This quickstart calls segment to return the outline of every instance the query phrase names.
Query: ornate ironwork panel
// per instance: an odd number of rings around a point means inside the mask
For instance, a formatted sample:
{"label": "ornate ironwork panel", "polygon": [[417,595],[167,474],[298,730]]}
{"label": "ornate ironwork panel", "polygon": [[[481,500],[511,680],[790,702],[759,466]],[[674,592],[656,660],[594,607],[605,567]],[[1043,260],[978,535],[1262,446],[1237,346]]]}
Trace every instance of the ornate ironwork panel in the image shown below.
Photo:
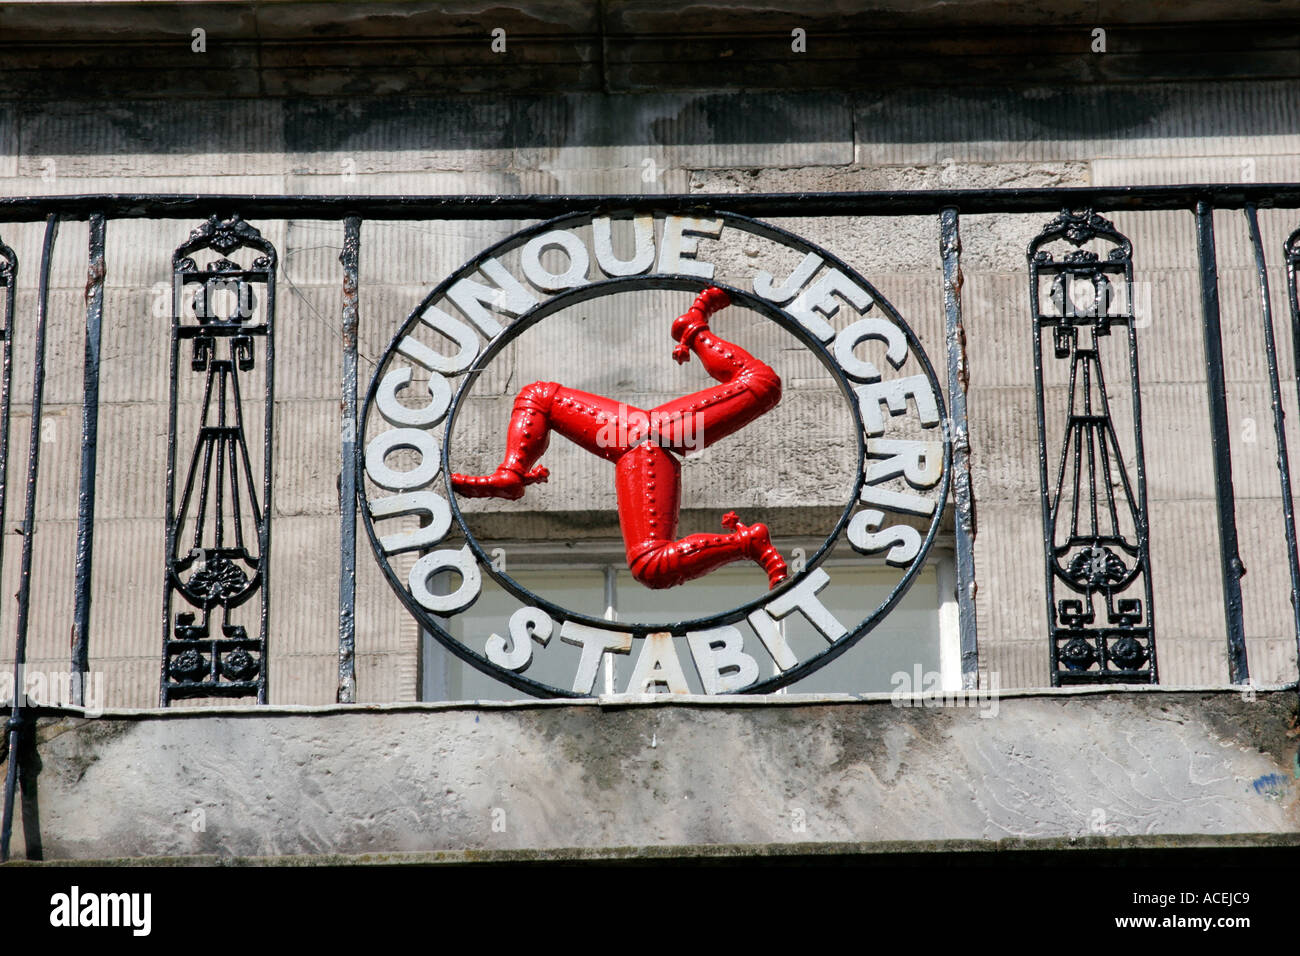
{"label": "ornate ironwork panel", "polygon": [[[1030,301],[1034,322],[1034,354],[1052,684],[1157,682],[1135,320],[1130,242],[1106,219],[1090,211],[1063,211],[1028,245]],[[1106,358],[1119,350],[1104,347],[1118,328],[1127,340],[1129,383],[1134,446],[1131,470],[1119,442],[1105,377]],[[1059,369],[1046,372],[1067,381],[1063,422],[1057,414],[1050,424],[1045,411],[1044,332],[1050,333],[1050,355]]]}
{"label": "ornate ironwork panel", "polygon": [[[276,250],[256,229],[236,216],[223,220],[213,215],[173,255],[173,304],[164,619],[165,628],[161,696],[163,706],[178,698],[255,696],[260,704],[266,702],[273,386],[273,344]],[[261,404],[264,416],[260,467],[250,449],[250,432],[257,427],[247,412],[253,402]],[[181,470],[176,470],[178,449],[185,455]],[[179,422],[196,422],[182,434]],[[202,394],[197,404],[180,398]]]}

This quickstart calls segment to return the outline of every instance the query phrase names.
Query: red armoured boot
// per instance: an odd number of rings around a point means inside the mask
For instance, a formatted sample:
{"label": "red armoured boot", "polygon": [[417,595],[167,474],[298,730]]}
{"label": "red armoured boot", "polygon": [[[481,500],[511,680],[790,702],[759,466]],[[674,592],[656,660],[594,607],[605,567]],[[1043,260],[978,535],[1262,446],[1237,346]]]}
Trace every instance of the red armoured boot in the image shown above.
{"label": "red armoured boot", "polygon": [[722,290],[716,287],[709,287],[699,294],[690,308],[673,322],[671,332],[673,339],[680,343],[673,349],[673,358],[681,365],[689,360],[692,341],[698,333],[708,328],[708,319],[713,315],[730,304],[729,296]]}
{"label": "red armoured boot", "polygon": [[451,482],[454,491],[461,496],[469,498],[480,498],[491,497],[509,500],[517,500],[523,497],[525,486],[546,482],[549,475],[548,469],[542,466],[534,467],[525,474],[503,465],[487,476],[470,476],[452,473]]}
{"label": "red armoured boot", "polygon": [[735,511],[726,513],[722,518],[722,524],[744,540],[746,556],[757,563],[767,573],[769,580],[769,589],[774,589],[788,577],[787,566],[777,549],[771,543],[769,529],[763,523],[757,523],[747,526],[741,523]]}

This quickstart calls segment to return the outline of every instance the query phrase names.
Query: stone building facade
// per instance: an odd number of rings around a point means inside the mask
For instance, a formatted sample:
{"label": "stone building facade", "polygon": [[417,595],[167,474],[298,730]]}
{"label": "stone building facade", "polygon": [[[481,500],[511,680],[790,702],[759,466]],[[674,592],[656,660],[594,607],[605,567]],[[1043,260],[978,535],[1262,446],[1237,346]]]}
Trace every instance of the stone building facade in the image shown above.
{"label": "stone building facade", "polygon": [[[359,535],[353,705],[339,705],[338,645],[343,223],[330,217],[250,220],[278,250],[268,708],[255,713],[208,699],[154,713],[159,688],[172,255],[201,221],[136,217],[108,221],[89,652],[104,716],[46,706],[33,734],[43,769],[20,818],[15,852],[60,857],[304,854],[585,847],[1025,839],[1191,834],[1206,839],[1296,830],[1294,703],[1297,646],[1253,248],[1240,210],[1215,213],[1229,432],[1239,530],[1246,651],[1256,692],[1230,688],[1195,219],[1191,211],[1101,210],[1132,243],[1159,686],[1051,691],[1026,248],[1053,215],[1010,211],[961,215],[979,685],[1004,694],[993,720],[986,711],[895,708],[896,673],[940,671],[945,689],[961,688],[952,502],[925,571],[881,632],[782,694],[741,701],[538,703],[465,667],[429,638],[396,599]],[[116,3],[12,4],[0,9],[0,183],[7,198],[97,194],[629,196],[1096,187],[1300,182],[1300,7],[1290,3],[1153,5],[1139,16],[1122,5],[883,4],[858,14],[827,4],[560,3],[505,4]],[[787,392],[779,416],[687,463],[683,527],[705,531],[730,508],[771,525],[779,548],[810,547],[842,508],[853,452],[834,385],[758,324],[742,340],[779,357]],[[87,221],[61,222],[50,278],[27,669],[54,674],[68,670],[82,447]],[[602,463],[555,445],[549,463],[555,478],[519,503],[465,506],[486,540],[543,581],[604,601],[604,574],[631,608],[639,593],[623,573],[612,485]],[[695,386],[643,358],[672,344],[662,330],[614,338],[617,315],[598,308],[510,351],[478,384],[464,417],[464,471],[491,470],[518,387],[562,372],[649,406]],[[402,321],[457,267],[531,220],[364,220],[360,234],[358,369],[362,397]],[[907,319],[949,388],[939,216],[816,216],[775,221],[850,263]],[[32,332],[45,223],[0,221],[0,236],[19,260],[3,594],[19,591],[35,348]],[[1300,210],[1261,208],[1286,421],[1298,420],[1283,243],[1300,224]],[[678,293],[646,293],[636,308],[668,320],[690,302]],[[106,787],[155,824],[88,809]],[[0,664],[12,668],[16,613],[0,608]],[[198,391],[182,382],[178,434],[197,421]],[[1068,381],[1049,367],[1044,402],[1059,412]],[[1133,414],[1122,383],[1109,393],[1118,422]],[[1131,431],[1119,430],[1124,468],[1137,466]],[[174,750],[216,754],[210,763],[162,757]],[[573,361],[595,342],[599,369]],[[206,810],[206,830],[187,826],[194,809]],[[132,774],[151,767],[148,794]]]}

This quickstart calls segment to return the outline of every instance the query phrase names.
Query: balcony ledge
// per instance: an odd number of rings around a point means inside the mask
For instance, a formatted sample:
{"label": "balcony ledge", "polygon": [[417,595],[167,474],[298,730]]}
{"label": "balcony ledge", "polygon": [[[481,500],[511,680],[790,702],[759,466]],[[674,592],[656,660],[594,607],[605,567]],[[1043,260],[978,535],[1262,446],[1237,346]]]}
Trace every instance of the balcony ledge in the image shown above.
{"label": "balcony ledge", "polygon": [[1136,848],[1197,840],[1242,845],[1300,832],[1300,786],[1294,689],[1112,687],[1009,693],[967,706],[895,706],[890,696],[570,701],[117,711],[94,718],[50,713],[38,718],[35,750],[22,763],[25,792],[14,844],[15,857],[92,861],[127,859],[251,862],[283,857],[312,862],[504,862],[531,858],[627,860],[644,853],[720,854],[954,852],[967,844],[985,853],[1023,844],[1056,852],[1103,838]]}

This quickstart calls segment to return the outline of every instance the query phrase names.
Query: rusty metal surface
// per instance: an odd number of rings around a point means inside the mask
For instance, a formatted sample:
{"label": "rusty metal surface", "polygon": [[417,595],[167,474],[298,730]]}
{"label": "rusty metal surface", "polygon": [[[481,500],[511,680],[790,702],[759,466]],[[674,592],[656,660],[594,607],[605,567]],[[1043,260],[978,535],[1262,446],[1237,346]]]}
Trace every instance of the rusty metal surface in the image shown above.
{"label": "rusty metal surface", "polygon": [[358,461],[356,434],[357,424],[357,347],[360,303],[358,271],[359,266],[361,218],[350,215],[344,222],[344,235],[340,261],[343,268],[342,289],[342,368],[340,494],[340,545],[339,648],[337,702],[352,703],[356,698],[355,651],[357,473]]}
{"label": "rusty metal surface", "polygon": [[1261,322],[1264,334],[1266,360],[1270,391],[1270,403],[1277,445],[1275,461],[1279,476],[1283,518],[1283,532],[1287,548],[1288,567],[1293,598],[1291,604],[1297,644],[1300,649],[1300,600],[1295,599],[1300,593],[1300,552],[1298,552],[1290,467],[1273,319],[1268,280],[1267,262],[1259,228],[1257,212],[1253,205],[1244,209],[1255,259]]}
{"label": "rusty metal surface", "polygon": [[[4,305],[3,326],[0,330],[0,341],[3,345],[3,363],[0,367],[0,526],[5,521],[6,513],[12,360],[12,344],[14,340],[15,307],[19,262],[14,252],[0,239],[0,288],[4,289]],[[17,755],[20,737],[23,727],[19,703],[16,693],[13,708],[5,724],[0,741],[8,765],[5,779],[2,816],[0,820],[0,862],[8,859],[12,822],[13,802],[17,780],[17,759],[8,759],[10,754]],[[15,653],[14,683],[16,688],[24,659]],[[4,556],[0,547],[0,560]]]}
{"label": "rusty metal surface", "polygon": [[580,209],[652,212],[663,208],[728,213],[765,218],[830,216],[937,215],[950,206],[963,214],[1055,212],[1064,206],[1108,210],[1189,210],[1206,201],[1216,209],[1267,208],[1300,208],[1300,183],[1217,184],[1096,187],[770,193],[716,193],[641,195],[318,196],[131,194],[0,198],[0,222],[38,222],[51,213],[63,220],[84,220],[97,211],[109,218],[193,219],[234,213],[273,219],[340,220],[355,215],[367,220],[520,220],[553,218]]}
{"label": "rusty metal surface", "polygon": [[962,685],[967,690],[978,685],[978,642],[975,605],[977,586],[974,561],[974,547],[977,528],[975,503],[971,479],[971,451],[967,418],[967,394],[969,378],[961,295],[962,288],[960,224],[958,210],[949,206],[940,213],[940,254],[943,261],[950,432],[952,440],[954,477],[952,486],[956,517],[956,576]]}

